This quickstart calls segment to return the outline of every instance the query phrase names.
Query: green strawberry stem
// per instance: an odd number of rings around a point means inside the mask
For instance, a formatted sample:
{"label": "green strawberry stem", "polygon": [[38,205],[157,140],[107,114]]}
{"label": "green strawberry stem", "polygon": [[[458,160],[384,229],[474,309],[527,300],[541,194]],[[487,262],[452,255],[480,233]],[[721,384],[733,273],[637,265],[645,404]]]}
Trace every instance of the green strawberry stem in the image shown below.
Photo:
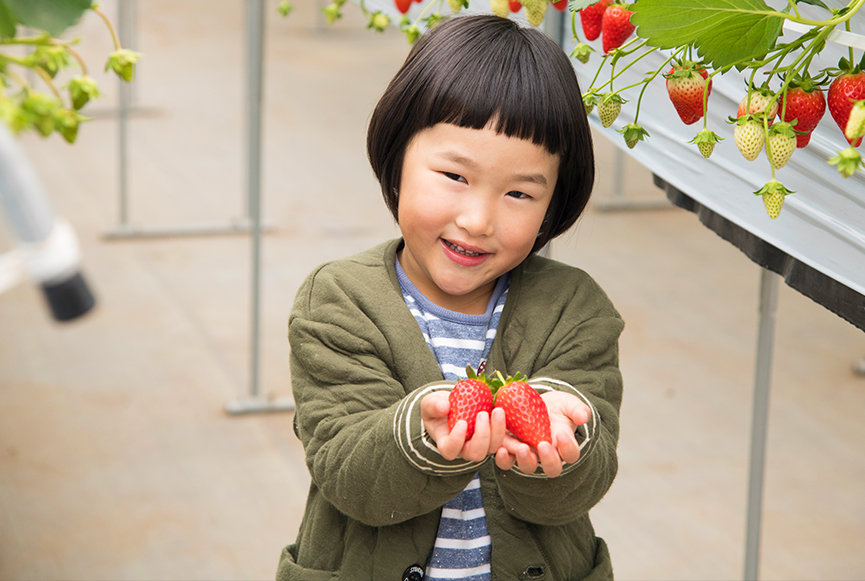
{"label": "green strawberry stem", "polygon": [[33,69],[40,77],[51,90],[54,94],[58,100],[62,102],[62,97],[49,74],[45,70],[40,67],[34,67]]}
{"label": "green strawberry stem", "polygon": [[764,130],[765,144],[767,155],[769,162],[771,170],[771,181],[775,183],[775,168],[774,164],[769,136],[768,119],[766,115],[762,115],[762,121]]}
{"label": "green strawberry stem", "polygon": [[95,3],[91,8],[105,23],[111,35],[114,44],[115,50],[121,50],[122,48],[120,41],[114,28],[110,20],[98,7]]}
{"label": "green strawberry stem", "polygon": [[573,36],[573,42],[581,42],[581,41],[577,32],[576,19],[577,11],[571,11],[571,28]]}

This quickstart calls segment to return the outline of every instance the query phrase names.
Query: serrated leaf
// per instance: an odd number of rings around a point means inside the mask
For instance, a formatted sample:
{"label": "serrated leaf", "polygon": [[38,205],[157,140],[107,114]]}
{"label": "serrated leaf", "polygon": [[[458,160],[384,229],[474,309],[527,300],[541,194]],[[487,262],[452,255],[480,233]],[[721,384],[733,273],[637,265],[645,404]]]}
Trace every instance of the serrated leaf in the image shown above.
{"label": "serrated leaf", "polygon": [[802,3],[811,5],[823,8],[828,11],[826,12],[831,12],[831,10],[825,3],[820,0],[795,0],[796,4]]}
{"label": "serrated leaf", "polygon": [[637,26],[637,35],[648,40],[650,45],[669,49],[693,44],[697,50],[698,55],[717,69],[766,53],[775,43],[782,31],[783,17],[761,0],[637,0],[630,8],[634,12],[630,22]]}
{"label": "serrated leaf", "polygon": [[570,0],[568,7],[571,12],[577,12],[593,4],[599,0]]}
{"label": "serrated leaf", "polygon": [[6,5],[3,0],[0,0],[0,38],[11,38],[15,36],[16,32],[16,21],[15,17]]}
{"label": "serrated leaf", "polygon": [[86,10],[90,8],[93,0],[2,0],[8,7],[21,24],[36,29],[45,31],[55,37],[60,35],[68,28],[77,22]]}

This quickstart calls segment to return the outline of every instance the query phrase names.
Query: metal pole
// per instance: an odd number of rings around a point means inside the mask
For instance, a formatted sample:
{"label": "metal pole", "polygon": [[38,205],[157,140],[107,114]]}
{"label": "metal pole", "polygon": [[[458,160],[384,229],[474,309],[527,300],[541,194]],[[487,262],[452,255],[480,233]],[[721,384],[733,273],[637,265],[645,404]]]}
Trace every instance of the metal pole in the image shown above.
{"label": "metal pole", "polygon": [[760,315],[757,346],[751,441],[749,476],[744,577],[745,581],[756,581],[759,576],[759,559],[764,475],[770,388],[774,338],[775,320],[778,298],[778,275],[764,268],[761,273]]}
{"label": "metal pole", "polygon": [[[128,190],[129,177],[128,172],[128,115],[131,98],[131,89],[128,83],[118,78],[119,88],[119,109],[118,113],[119,143],[118,153],[120,198],[119,203],[119,213],[120,229],[129,229]],[[128,47],[132,34],[132,21],[130,8],[127,4],[127,0],[118,0],[118,33],[121,43]]]}
{"label": "metal pole", "polygon": [[250,379],[249,397],[227,403],[224,409],[230,414],[239,414],[270,411],[286,411],[294,409],[294,401],[289,399],[267,399],[259,395],[260,341],[261,247],[262,226],[261,221],[261,174],[263,75],[264,37],[264,0],[246,0],[247,80],[246,104],[247,130],[246,138],[247,204],[252,240],[251,298]]}
{"label": "metal pole", "polygon": [[251,221],[252,247],[252,291],[250,381],[250,395],[255,398],[259,392],[259,346],[261,232],[261,116],[263,85],[264,7],[263,0],[247,0],[247,108],[247,167],[248,215]]}

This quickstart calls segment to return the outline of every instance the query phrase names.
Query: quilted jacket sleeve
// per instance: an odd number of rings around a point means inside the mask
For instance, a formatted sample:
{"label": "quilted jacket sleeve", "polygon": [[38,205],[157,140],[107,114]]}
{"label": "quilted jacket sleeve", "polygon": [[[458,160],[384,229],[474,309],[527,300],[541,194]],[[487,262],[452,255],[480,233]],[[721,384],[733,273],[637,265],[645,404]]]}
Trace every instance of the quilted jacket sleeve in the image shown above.
{"label": "quilted jacket sleeve", "polygon": [[[619,412],[622,396],[622,378],[618,366],[618,339],[625,325],[607,297],[596,283],[581,271],[573,269],[547,277],[541,267],[538,272],[529,272],[520,289],[520,294],[528,292],[536,296],[554,296],[552,289],[544,289],[549,279],[560,288],[572,288],[574,292],[558,302],[544,304],[546,309],[557,310],[556,316],[542,317],[535,307],[527,306],[517,297],[515,312],[508,319],[499,353],[510,375],[520,371],[530,374],[530,382],[540,391],[554,389],[572,393],[588,404],[593,415],[588,423],[577,430],[577,438],[581,445],[581,456],[577,462],[565,466],[561,476],[550,480],[541,473],[525,475],[516,468],[509,471],[497,471],[500,494],[511,515],[535,524],[558,525],[574,521],[587,513],[605,494],[614,480],[618,467],[616,450],[619,432]],[[540,349],[526,348],[539,343]]]}
{"label": "quilted jacket sleeve", "polygon": [[[359,276],[348,285],[328,267],[311,274],[298,293],[289,321],[289,335],[293,394],[297,405],[296,422],[298,435],[304,445],[309,472],[320,493],[342,513],[372,527],[395,524],[437,509],[469,483],[478,465],[452,466],[448,471],[424,470],[410,461],[403,446],[419,439],[417,396],[442,376],[412,317],[393,288],[394,302],[381,301],[383,290],[358,292],[358,285],[375,285],[383,282],[372,276]],[[394,427],[414,422],[414,435],[398,444]],[[437,451],[427,447],[419,457],[435,464]],[[405,310],[405,326],[393,320],[393,313]],[[450,388],[439,383],[436,388]]]}

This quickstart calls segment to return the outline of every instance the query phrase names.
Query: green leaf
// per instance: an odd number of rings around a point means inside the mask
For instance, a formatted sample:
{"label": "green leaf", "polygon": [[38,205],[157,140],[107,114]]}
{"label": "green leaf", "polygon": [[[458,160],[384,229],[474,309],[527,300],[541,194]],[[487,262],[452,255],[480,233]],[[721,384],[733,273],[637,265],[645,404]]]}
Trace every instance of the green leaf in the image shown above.
{"label": "green leaf", "polygon": [[577,12],[593,4],[599,0],[570,0],[569,5],[569,10],[572,12]]}
{"label": "green leaf", "polygon": [[825,3],[820,0],[795,0],[796,4],[800,4],[802,3],[824,8],[827,12],[831,12],[831,10]]}
{"label": "green leaf", "polygon": [[90,8],[93,0],[2,0],[14,14],[20,23],[29,27],[45,31],[55,37],[60,35],[68,28],[77,22],[86,10]]}
{"label": "green leaf", "polygon": [[695,46],[700,57],[717,69],[736,63],[741,60],[763,55],[772,48],[782,31],[783,17],[760,0],[637,0],[630,8],[634,12],[630,22],[637,26],[637,35],[648,40],[650,45],[669,49],[691,45]]}
{"label": "green leaf", "polygon": [[11,38],[15,36],[16,32],[16,19],[15,17],[6,5],[3,0],[0,0],[0,38]]}

